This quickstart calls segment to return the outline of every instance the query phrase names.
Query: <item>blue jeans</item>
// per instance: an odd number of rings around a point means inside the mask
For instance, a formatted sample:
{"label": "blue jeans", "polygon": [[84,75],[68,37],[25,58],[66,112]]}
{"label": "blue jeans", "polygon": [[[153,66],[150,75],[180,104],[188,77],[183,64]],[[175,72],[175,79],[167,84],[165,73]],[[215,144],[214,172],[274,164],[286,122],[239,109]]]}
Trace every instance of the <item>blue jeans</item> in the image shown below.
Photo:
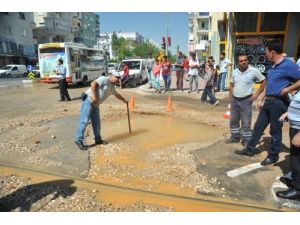
{"label": "blue jeans", "polygon": [[162,75],[163,77],[164,82],[165,90],[170,90],[171,80],[171,75],[169,74],[170,75],[164,74]]}
{"label": "blue jeans", "polygon": [[222,72],[224,73],[220,73],[219,78],[218,88],[220,91],[224,91],[225,89],[225,84],[227,73],[228,72]]}
{"label": "blue jeans", "polygon": [[76,141],[83,141],[84,139],[84,133],[88,124],[89,120],[91,119],[92,126],[95,140],[96,142],[101,140],[101,137],[100,132],[101,128],[99,106],[96,107],[92,105],[88,98],[86,100],[82,102],[81,108],[80,117],[76,133]]}
{"label": "blue jeans", "polygon": [[207,96],[209,96],[210,100],[209,102],[212,104],[215,104],[217,101],[216,97],[213,95],[212,90],[213,87],[211,86],[206,86],[204,89],[200,100],[202,101],[200,102],[206,102],[207,100]]}
{"label": "blue jeans", "polygon": [[155,88],[158,90],[160,90],[160,76],[158,75],[156,76],[155,77]]}
{"label": "blue jeans", "polygon": [[147,72],[148,82],[151,87],[155,86],[153,85],[154,83],[155,78],[153,72],[152,74],[152,69],[147,69]]}
{"label": "blue jeans", "polygon": [[246,147],[248,151],[253,151],[258,143],[266,127],[270,124],[271,145],[268,153],[268,157],[273,159],[277,158],[280,151],[282,139],[282,123],[278,119],[285,111],[286,113],[287,107],[283,100],[277,99],[272,100],[266,100],[264,104],[259,113],[256,123],[255,122],[253,133],[251,138],[248,142]]}

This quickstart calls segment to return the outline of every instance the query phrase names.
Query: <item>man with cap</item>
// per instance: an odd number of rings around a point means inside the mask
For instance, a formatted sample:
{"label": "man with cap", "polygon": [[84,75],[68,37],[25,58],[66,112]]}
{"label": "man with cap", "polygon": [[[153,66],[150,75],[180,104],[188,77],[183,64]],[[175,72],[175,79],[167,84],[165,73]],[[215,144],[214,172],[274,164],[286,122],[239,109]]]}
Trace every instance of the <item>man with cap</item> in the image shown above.
{"label": "man with cap", "polygon": [[119,83],[120,75],[114,75],[110,77],[101,76],[92,82],[90,88],[86,92],[82,94],[82,103],[81,108],[80,117],[76,134],[75,144],[79,147],[80,150],[87,150],[88,148],[84,143],[84,133],[90,119],[91,120],[94,136],[95,144],[102,144],[104,145],[109,143],[103,140],[100,133],[101,129],[99,105],[103,103],[110,95],[114,95],[118,99],[125,103],[129,102],[125,98],[116,91],[115,85]]}

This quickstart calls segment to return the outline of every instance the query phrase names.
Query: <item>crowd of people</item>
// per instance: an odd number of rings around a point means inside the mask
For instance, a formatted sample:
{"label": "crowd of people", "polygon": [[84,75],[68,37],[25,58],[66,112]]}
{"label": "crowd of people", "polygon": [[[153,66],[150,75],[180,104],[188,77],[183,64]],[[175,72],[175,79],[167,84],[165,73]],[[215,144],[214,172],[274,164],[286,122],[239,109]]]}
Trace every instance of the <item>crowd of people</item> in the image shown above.
{"label": "crowd of people", "polygon": [[[296,92],[300,89],[300,66],[283,55],[283,47],[281,43],[274,41],[267,44],[265,53],[272,66],[265,77],[259,70],[249,65],[247,54],[240,54],[237,58],[237,67],[234,71],[230,80],[229,93],[229,103],[231,107],[230,129],[231,137],[225,141],[226,144],[237,143],[241,142],[245,149],[233,151],[237,154],[250,157],[257,155],[256,148],[267,126],[270,125],[271,143],[269,147],[267,157],[261,162],[262,166],[272,165],[279,160],[279,154],[281,150],[283,121],[287,116],[290,122],[290,162],[291,172],[281,177],[280,181],[287,185],[289,189],[275,193],[278,197],[295,200],[300,200],[300,92]],[[183,91],[183,81],[188,81],[190,86],[189,93],[194,91],[199,93],[198,83],[200,77],[206,82],[200,100],[202,102],[209,102],[213,105],[217,105],[219,101],[215,97],[215,91],[225,91],[225,83],[227,75],[227,70],[231,63],[221,52],[220,65],[216,65],[212,56],[201,66],[194,52],[188,58],[178,51],[176,62],[172,65],[167,56],[164,56],[162,62],[150,56],[147,67],[149,86],[161,94],[160,77],[163,78],[165,92],[170,91],[172,67],[175,67],[176,77],[176,87],[177,91]],[[99,105],[109,96],[113,95],[125,103],[129,102],[115,90],[115,85],[121,81],[121,76],[114,75],[110,77],[101,76],[91,83],[91,87],[83,94],[83,99],[75,143],[82,151],[88,148],[84,143],[84,133],[89,120],[91,120],[96,144],[108,144],[101,138],[100,129]],[[252,119],[252,104],[257,101],[258,116],[252,131],[251,123]],[[253,88],[254,83],[260,83],[260,86],[255,92]],[[63,97],[68,97],[67,93],[61,92]],[[63,74],[63,68],[56,73]],[[293,98],[290,97],[293,92]]]}

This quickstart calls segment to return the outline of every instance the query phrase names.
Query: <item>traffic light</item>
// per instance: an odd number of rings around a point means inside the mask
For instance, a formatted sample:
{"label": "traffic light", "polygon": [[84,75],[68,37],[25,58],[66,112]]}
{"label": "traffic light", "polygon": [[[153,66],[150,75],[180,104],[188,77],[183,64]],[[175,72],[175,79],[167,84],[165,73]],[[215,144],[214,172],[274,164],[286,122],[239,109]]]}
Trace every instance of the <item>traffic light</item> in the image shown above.
{"label": "traffic light", "polygon": [[166,43],[162,43],[161,46],[161,48],[165,50],[166,48]]}

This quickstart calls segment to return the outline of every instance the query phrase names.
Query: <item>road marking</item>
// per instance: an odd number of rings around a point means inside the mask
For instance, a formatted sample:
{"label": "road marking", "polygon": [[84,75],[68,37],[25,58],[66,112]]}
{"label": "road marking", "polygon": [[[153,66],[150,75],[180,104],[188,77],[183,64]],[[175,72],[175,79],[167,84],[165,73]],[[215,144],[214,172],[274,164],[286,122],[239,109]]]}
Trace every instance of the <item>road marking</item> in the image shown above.
{"label": "road marking", "polygon": [[263,167],[260,163],[259,161],[258,163],[250,164],[246,166],[241,167],[227,172],[227,176],[231,177],[235,177],[249,172],[252,171],[256,170]]}

